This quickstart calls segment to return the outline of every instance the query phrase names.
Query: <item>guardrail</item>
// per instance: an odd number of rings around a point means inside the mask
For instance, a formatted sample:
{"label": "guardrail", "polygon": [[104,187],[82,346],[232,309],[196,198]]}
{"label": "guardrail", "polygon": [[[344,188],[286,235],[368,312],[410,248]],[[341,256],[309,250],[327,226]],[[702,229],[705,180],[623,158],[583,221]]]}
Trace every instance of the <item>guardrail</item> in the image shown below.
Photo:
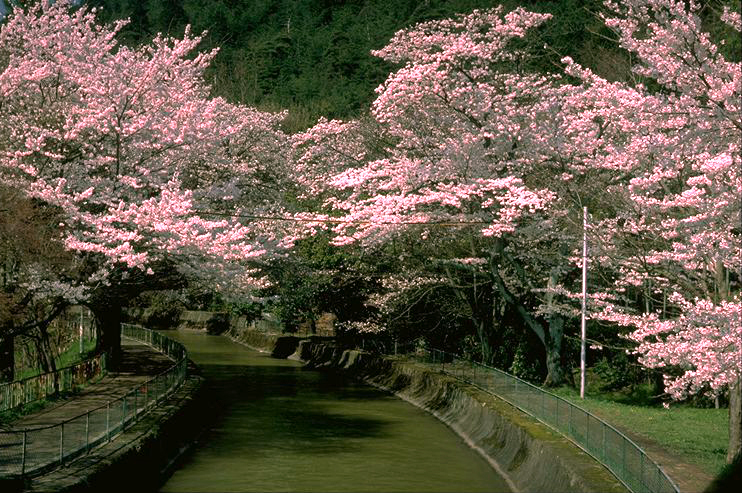
{"label": "guardrail", "polygon": [[106,354],[102,353],[74,365],[62,368],[54,372],[50,372],[7,383],[0,384],[0,412],[7,411],[36,401],[61,392],[70,392],[92,379],[104,373],[106,368]]}
{"label": "guardrail", "polygon": [[418,350],[407,355],[428,364],[439,365],[441,371],[473,385],[510,403],[565,436],[605,466],[633,493],[679,493],[678,487],[654,461],[634,442],[610,425],[587,411],[556,395],[550,393],[532,384],[492,367],[462,358],[457,355],[435,349]]}
{"label": "guardrail", "polygon": [[187,352],[181,344],[153,331],[135,326],[122,324],[122,335],[149,345],[174,360],[173,366],[151,379],[132,389],[123,396],[99,407],[55,425],[0,432],[0,476],[28,476],[37,475],[61,465],[74,458],[87,453],[96,446],[108,441],[134,423],[176,390],[185,381],[187,364]]}

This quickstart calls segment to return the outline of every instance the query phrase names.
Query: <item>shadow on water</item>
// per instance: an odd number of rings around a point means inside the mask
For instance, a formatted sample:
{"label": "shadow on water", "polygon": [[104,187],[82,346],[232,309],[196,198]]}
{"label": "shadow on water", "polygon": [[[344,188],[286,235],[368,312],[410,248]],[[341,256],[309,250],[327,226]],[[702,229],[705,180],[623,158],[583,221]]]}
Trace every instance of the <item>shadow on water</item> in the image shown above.
{"label": "shadow on water", "polygon": [[274,449],[298,448],[308,453],[322,453],[345,452],[352,448],[359,448],[363,442],[349,439],[360,439],[389,434],[385,429],[392,421],[381,419],[333,412],[327,400],[359,401],[395,399],[374,389],[365,389],[338,375],[304,371],[300,368],[280,366],[242,366],[234,365],[203,365],[203,374],[207,380],[206,394],[211,416],[206,439],[217,442],[221,453],[228,454],[238,452],[248,456],[265,454]]}

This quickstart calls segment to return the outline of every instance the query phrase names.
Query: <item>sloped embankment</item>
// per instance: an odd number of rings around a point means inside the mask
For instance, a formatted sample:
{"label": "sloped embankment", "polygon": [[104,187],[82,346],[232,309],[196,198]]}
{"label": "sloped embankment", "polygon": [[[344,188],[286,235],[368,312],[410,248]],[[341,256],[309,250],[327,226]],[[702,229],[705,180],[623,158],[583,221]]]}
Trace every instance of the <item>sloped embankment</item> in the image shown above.
{"label": "sloped embankment", "polygon": [[426,410],[448,425],[487,460],[509,483],[515,492],[626,492],[625,487],[605,468],[562,436],[501,400],[472,386],[414,363],[390,360],[353,350],[342,350],[327,344],[302,340],[293,356],[306,362],[308,368],[321,368],[347,371],[371,384],[388,390],[411,403]]}

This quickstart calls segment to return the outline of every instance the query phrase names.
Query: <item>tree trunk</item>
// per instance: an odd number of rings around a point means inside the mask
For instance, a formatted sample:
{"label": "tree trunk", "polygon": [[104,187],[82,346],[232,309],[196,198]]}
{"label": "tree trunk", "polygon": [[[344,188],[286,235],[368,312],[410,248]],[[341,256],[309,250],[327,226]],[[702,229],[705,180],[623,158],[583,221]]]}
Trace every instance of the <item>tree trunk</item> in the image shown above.
{"label": "tree trunk", "polygon": [[108,368],[113,370],[117,369],[121,359],[121,334],[122,308],[120,302],[110,301],[108,305],[96,305],[89,307],[94,315],[99,336],[98,341],[98,349],[107,352],[107,357],[106,363]]}
{"label": "tree trunk", "polygon": [[481,362],[484,364],[488,365],[492,364],[493,352],[492,344],[490,342],[492,322],[489,320],[480,320],[476,322],[477,334],[480,342]]}
{"label": "tree trunk", "polygon": [[564,327],[564,319],[560,316],[553,315],[549,321],[549,329],[545,339],[545,343],[547,374],[544,383],[545,386],[554,387],[567,383],[571,380],[566,370],[562,360],[562,351]]}
{"label": "tree trunk", "polygon": [[47,329],[48,325],[42,325],[38,327],[39,338],[36,341],[37,353],[37,357],[43,373],[54,373],[53,380],[54,394],[59,394],[59,376],[56,372],[56,354],[52,346]]}
{"label": "tree trunk", "polygon": [[736,383],[730,386],[729,411],[729,441],[727,457],[727,463],[731,464],[737,458],[742,454],[742,382],[739,378]]}
{"label": "tree trunk", "polygon": [[11,382],[14,380],[15,376],[14,372],[15,364],[15,353],[14,336],[7,336],[5,337],[0,337],[0,383]]}

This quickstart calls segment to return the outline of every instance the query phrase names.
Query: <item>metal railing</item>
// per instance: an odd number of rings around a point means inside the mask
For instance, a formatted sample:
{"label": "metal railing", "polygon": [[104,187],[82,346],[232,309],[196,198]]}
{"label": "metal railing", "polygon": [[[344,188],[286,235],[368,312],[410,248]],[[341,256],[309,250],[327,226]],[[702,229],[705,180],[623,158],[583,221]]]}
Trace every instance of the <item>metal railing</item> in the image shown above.
{"label": "metal railing", "polygon": [[654,461],[635,443],[613,427],[589,412],[554,394],[548,392],[532,384],[492,367],[462,358],[457,355],[435,349],[419,349],[408,355],[419,361],[438,366],[441,371],[473,385],[506,401],[565,436],[605,466],[633,493],[679,493],[678,487]]}
{"label": "metal railing", "polygon": [[171,394],[184,382],[186,376],[187,354],[185,348],[179,343],[148,329],[122,324],[122,335],[149,345],[173,359],[175,363],[170,368],[130,390],[123,396],[77,416],[55,425],[0,432],[0,476],[26,476],[37,475],[57,467],[74,458],[87,453],[98,445],[108,441],[134,423]]}
{"label": "metal railing", "polygon": [[0,384],[0,412],[7,411],[39,400],[61,392],[70,392],[94,378],[103,374],[106,367],[106,353],[102,353],[76,364],[61,369],[8,383]]}

